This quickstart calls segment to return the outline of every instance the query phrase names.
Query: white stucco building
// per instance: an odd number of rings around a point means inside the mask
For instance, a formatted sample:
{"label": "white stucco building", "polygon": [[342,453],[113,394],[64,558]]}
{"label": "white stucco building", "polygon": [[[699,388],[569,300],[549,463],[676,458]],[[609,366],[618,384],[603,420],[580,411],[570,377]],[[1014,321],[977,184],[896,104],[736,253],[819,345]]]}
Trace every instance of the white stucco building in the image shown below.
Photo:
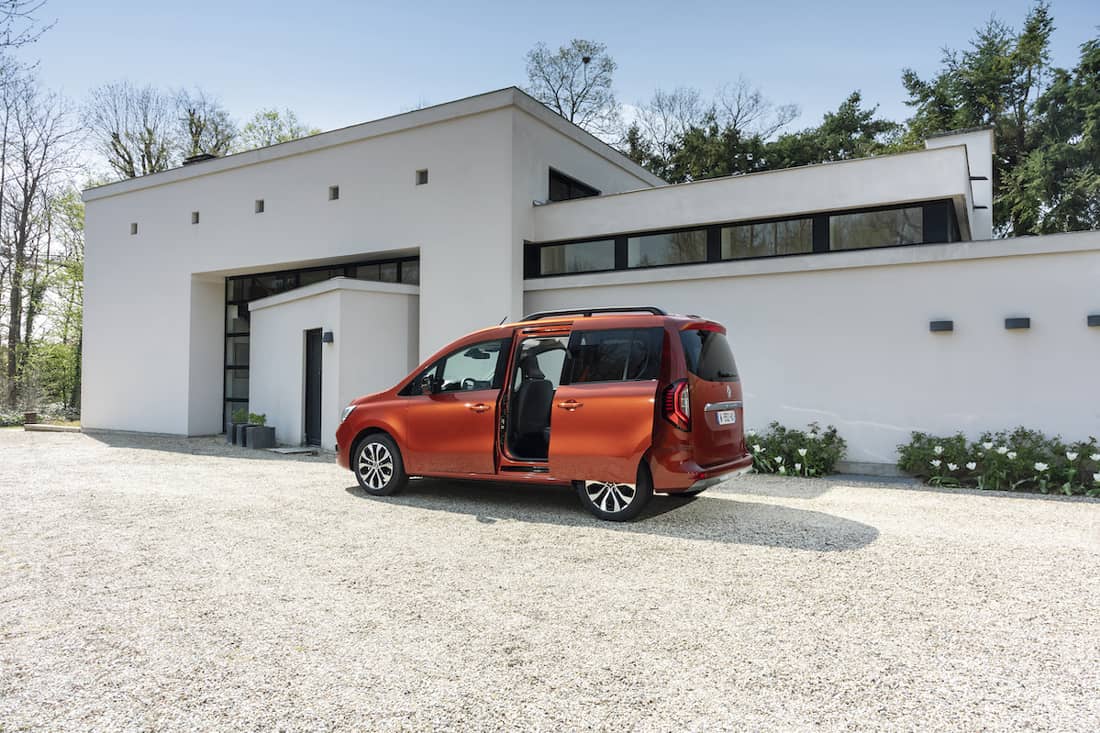
{"label": "white stucco building", "polygon": [[[1100,314],[1100,232],[992,241],[992,134],[984,129],[930,139],[923,151],[676,185],[665,183],[513,87],[249,152],[87,190],[83,423],[88,428],[194,435],[218,433],[234,408],[266,413],[281,442],[331,445],[340,410],[354,396],[390,386],[430,353],[468,331],[536,310],[583,305],[642,304],[704,315],[726,323],[740,364],[749,425],[833,423],[848,440],[851,461],[886,464],[911,430],[974,432],[1023,424],[1077,438],[1100,430],[1100,404],[1081,393],[1100,371],[1100,331],[1088,317]],[[1005,318],[1031,318],[1029,329],[1006,328]]]}

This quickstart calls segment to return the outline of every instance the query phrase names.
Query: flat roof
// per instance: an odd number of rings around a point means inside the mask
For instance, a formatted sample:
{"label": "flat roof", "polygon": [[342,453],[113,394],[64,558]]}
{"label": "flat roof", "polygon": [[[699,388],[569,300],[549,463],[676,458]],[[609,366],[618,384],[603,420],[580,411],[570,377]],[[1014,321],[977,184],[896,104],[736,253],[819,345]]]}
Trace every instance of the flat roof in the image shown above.
{"label": "flat roof", "polygon": [[434,124],[442,123],[511,106],[521,109],[550,127],[653,186],[666,185],[664,181],[596,137],[552,111],[518,87],[512,86],[505,88],[308,136],[290,141],[179,166],[168,170],[88,188],[82,194],[86,202],[284,158]]}

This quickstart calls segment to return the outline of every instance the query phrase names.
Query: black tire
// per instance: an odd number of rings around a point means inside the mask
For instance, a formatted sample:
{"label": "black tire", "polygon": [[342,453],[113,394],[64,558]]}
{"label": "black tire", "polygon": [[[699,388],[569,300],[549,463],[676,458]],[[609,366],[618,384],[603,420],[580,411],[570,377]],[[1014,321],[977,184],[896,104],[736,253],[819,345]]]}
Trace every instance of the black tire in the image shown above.
{"label": "black tire", "polygon": [[[637,517],[653,497],[653,484],[649,469],[644,462],[639,465],[636,483],[632,486],[628,484],[616,484],[598,481],[578,481],[577,493],[583,506],[601,520],[612,521],[629,521]],[[628,502],[623,506],[615,508],[624,501]]]}
{"label": "black tire", "polygon": [[365,492],[374,496],[388,496],[396,494],[405,488],[408,478],[400,451],[391,437],[383,433],[373,433],[361,439],[356,445],[351,454],[351,468],[360,486]]}

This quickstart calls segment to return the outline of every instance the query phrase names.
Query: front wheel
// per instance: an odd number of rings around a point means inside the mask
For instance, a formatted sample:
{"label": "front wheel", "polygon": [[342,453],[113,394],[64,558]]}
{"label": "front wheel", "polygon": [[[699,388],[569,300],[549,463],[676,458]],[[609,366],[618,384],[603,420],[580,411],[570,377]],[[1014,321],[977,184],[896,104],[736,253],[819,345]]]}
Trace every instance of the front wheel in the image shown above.
{"label": "front wheel", "polygon": [[590,512],[600,519],[610,521],[628,521],[635,518],[649,502],[653,494],[652,480],[647,466],[643,463],[639,466],[636,483],[632,484],[610,482],[595,480],[579,481],[578,492],[581,502]]}
{"label": "front wheel", "polygon": [[376,433],[367,436],[358,443],[353,453],[352,467],[359,484],[365,492],[375,496],[389,496],[397,493],[404,488],[408,480],[400,452],[393,440],[386,434]]}

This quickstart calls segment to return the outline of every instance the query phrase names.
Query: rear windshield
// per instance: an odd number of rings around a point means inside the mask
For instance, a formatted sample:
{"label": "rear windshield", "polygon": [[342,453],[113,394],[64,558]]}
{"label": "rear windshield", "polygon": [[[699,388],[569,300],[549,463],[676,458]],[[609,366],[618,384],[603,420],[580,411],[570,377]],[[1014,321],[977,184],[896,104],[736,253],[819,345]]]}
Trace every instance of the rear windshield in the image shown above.
{"label": "rear windshield", "polygon": [[692,329],[680,332],[688,370],[702,380],[714,382],[733,382],[739,379],[733,355],[725,335],[713,330]]}

